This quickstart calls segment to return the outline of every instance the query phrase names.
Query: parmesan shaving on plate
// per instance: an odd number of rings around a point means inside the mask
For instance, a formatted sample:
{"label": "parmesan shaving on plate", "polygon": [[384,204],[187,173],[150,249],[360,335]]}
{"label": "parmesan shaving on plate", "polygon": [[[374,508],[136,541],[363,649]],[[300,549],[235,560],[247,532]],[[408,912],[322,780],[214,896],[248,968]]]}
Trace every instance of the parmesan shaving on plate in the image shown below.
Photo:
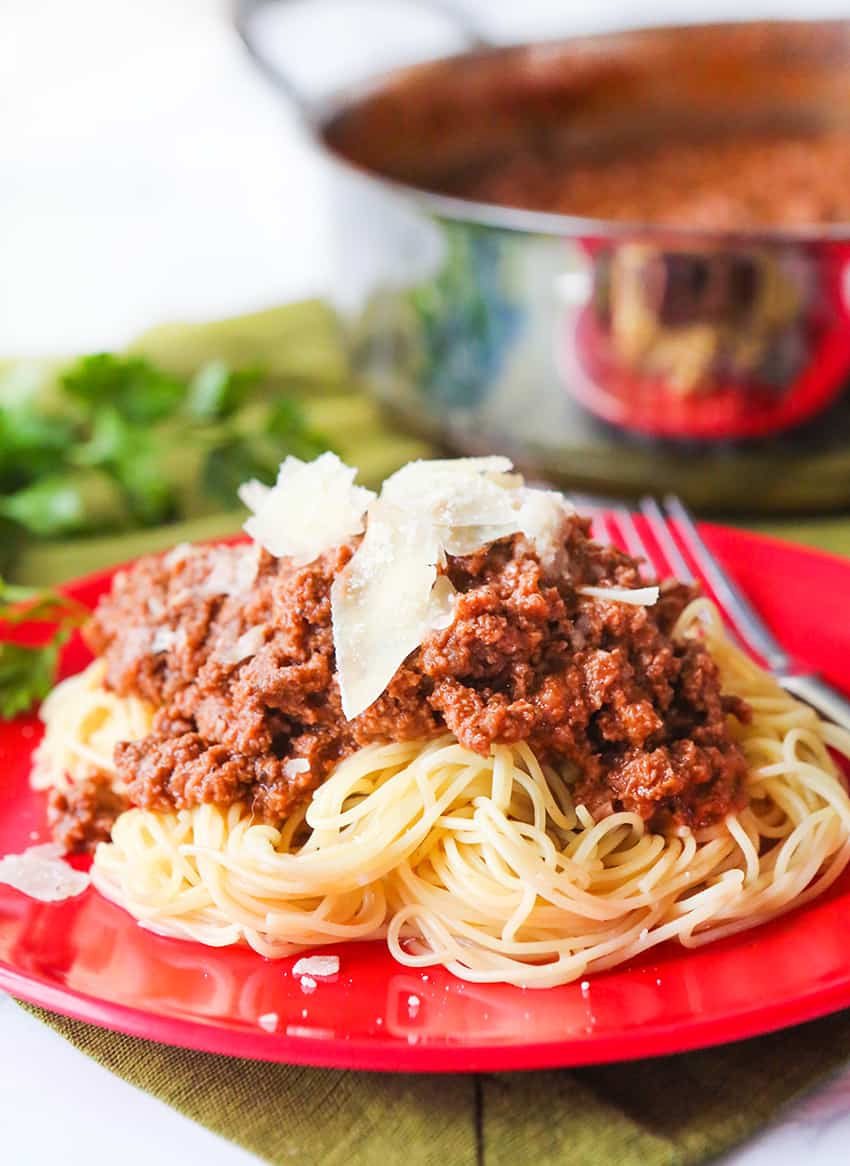
{"label": "parmesan shaving on plate", "polygon": [[338,956],[323,956],[322,955],[300,958],[293,967],[293,975],[297,977],[308,976],[323,978],[338,975],[340,968],[340,961]]}
{"label": "parmesan shaving on plate", "polygon": [[0,882],[10,886],[35,899],[45,902],[56,902],[78,895],[88,887],[90,880],[88,874],[75,870],[62,861],[63,848],[55,842],[30,847],[22,853],[6,856],[0,860]]}
{"label": "parmesan shaving on plate", "polygon": [[659,599],[660,590],[658,586],[649,586],[641,588],[634,588],[583,586],[576,589],[579,594],[609,602],[617,602],[640,606],[653,606]]}
{"label": "parmesan shaving on plate", "polygon": [[309,464],[289,455],[281,465],[275,486],[269,488],[254,480],[240,487],[239,498],[254,512],[244,525],[245,532],[276,557],[289,556],[297,566],[307,564],[329,549],[347,542],[364,529],[364,515],[375,494],[367,488],[353,485],[357,470],[344,465],[334,453],[326,452]]}

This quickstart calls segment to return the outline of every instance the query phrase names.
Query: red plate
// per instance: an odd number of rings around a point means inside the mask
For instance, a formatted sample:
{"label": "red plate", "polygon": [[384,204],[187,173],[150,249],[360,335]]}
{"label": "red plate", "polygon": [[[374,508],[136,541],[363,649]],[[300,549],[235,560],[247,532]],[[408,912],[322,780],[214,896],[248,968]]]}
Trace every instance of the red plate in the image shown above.
{"label": "red plate", "polygon": [[[380,943],[337,946],[342,968],[334,982],[320,981],[313,994],[304,994],[291,972],[292,960],[270,962],[245,949],[220,950],[151,935],[93,890],[60,904],[42,904],[0,885],[0,988],[47,1008],[126,1033],[213,1052],[269,1060],[364,1069],[423,1071],[503,1070],[578,1065],[688,1050],[767,1032],[850,1006],[850,872],[822,900],[757,930],[690,953],[671,944],[634,963],[594,977],[583,991],[578,983],[544,991],[464,984],[439,969],[422,973],[397,966]],[[791,650],[850,693],[850,623],[846,617],[850,562],[722,528],[706,528],[706,536]],[[43,796],[28,789],[29,756],[40,734],[34,718],[0,726],[0,854],[18,852],[45,836]],[[90,605],[109,583],[108,574],[74,584],[72,593]],[[86,655],[79,642],[72,644],[65,665],[70,672],[84,665]],[[279,1016],[278,1032],[261,1029],[258,1017],[273,1012]]]}

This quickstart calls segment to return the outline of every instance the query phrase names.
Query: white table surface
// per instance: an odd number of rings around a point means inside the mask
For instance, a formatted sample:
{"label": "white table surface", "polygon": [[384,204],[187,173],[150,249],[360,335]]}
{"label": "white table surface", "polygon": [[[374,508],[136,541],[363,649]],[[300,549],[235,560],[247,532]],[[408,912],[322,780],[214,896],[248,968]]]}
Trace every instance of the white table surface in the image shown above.
{"label": "white table surface", "polygon": [[[225,0],[2,0],[0,18],[0,353],[62,352],[119,345],[147,325],[170,318],[208,318],[327,290],[338,277],[330,247],[321,164],[301,134],[295,118],[255,74],[229,31]],[[0,995],[0,1125],[4,1165],[114,1166],[117,1145],[123,1166],[200,1162],[207,1166],[236,1166],[256,1160],[103,1070]],[[351,74],[367,65],[452,45],[444,24],[410,13],[399,23],[400,0],[351,0],[318,53],[315,17],[305,8],[283,38],[305,84],[320,85],[329,72]],[[850,1160],[850,1070],[783,1115],[779,1124],[725,1159],[725,1166],[838,1166]],[[464,6],[503,37],[688,19],[689,0],[524,0],[523,5],[467,0]],[[703,17],[846,15],[846,0],[716,1],[700,8]]]}

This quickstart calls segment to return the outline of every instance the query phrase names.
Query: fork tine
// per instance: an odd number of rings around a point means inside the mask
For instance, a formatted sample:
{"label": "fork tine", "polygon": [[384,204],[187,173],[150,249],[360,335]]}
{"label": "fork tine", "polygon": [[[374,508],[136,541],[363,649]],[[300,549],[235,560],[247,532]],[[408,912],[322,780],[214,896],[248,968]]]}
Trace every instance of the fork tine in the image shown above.
{"label": "fork tine", "polygon": [[608,516],[603,510],[598,510],[591,513],[593,525],[592,530],[594,540],[603,545],[610,545],[612,541],[611,529]]}
{"label": "fork tine", "polygon": [[694,583],[694,577],[690,569],[672,535],[670,527],[666,521],[658,504],[654,498],[646,496],[639,501],[640,509],[646,520],[652,534],[667,560],[673,575],[681,581],[687,583]]}
{"label": "fork tine", "polygon": [[753,608],[743,593],[725,572],[700,535],[689,512],[677,496],[669,495],[664,498],[665,509],[701,573],[711,586],[724,612],[742,639],[764,659],[770,669],[781,672],[791,666],[790,658]]}
{"label": "fork tine", "polygon": [[641,574],[646,575],[646,567],[654,568],[654,564],[648,548],[640,534],[634,519],[633,513],[626,506],[619,506],[613,512],[626,550],[632,557],[643,561],[644,565],[641,569]]}
{"label": "fork tine", "polygon": [[601,500],[591,496],[572,492],[565,496],[579,515],[591,519],[592,524],[591,533],[593,539],[598,543],[608,545],[612,542],[611,529],[605,507],[601,504]]}

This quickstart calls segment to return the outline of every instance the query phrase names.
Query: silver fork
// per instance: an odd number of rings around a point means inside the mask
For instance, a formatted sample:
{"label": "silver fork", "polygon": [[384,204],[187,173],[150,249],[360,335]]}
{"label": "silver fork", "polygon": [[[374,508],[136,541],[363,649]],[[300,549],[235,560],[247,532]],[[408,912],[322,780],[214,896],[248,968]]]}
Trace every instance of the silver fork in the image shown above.
{"label": "silver fork", "polygon": [[685,583],[697,581],[682,551],[687,551],[701,581],[710,588],[726,621],[740,644],[752,654],[757,655],[785,689],[837,724],[850,730],[850,701],[805,665],[792,657],[777,640],[741,590],[726,572],[703,540],[689,511],[676,496],[666,496],[661,504],[652,497],[644,497],[639,504],[639,509],[666,563],[649,548],[629,508],[619,507],[606,513],[596,509],[593,515],[597,535],[607,541],[618,542],[631,554],[650,565],[659,578],[671,573]]}

